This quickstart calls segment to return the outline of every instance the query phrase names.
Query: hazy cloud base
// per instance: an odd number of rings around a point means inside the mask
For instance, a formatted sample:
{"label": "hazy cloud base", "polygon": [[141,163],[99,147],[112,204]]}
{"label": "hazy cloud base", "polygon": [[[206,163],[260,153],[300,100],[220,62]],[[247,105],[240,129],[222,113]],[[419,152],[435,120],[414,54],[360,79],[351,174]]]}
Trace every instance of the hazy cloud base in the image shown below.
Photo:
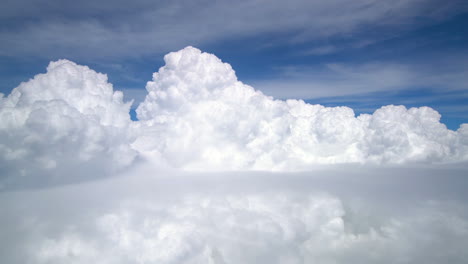
{"label": "hazy cloud base", "polygon": [[0,232],[4,238],[0,250],[3,260],[9,263],[268,263],[416,263],[465,263],[468,258],[465,248],[468,243],[468,211],[466,207],[466,194],[456,186],[465,182],[463,173],[452,169],[434,170],[415,169],[410,170],[381,169],[372,171],[352,170],[317,171],[297,174],[247,173],[185,173],[147,168],[139,168],[117,178],[57,188],[0,194],[0,203],[3,209]]}

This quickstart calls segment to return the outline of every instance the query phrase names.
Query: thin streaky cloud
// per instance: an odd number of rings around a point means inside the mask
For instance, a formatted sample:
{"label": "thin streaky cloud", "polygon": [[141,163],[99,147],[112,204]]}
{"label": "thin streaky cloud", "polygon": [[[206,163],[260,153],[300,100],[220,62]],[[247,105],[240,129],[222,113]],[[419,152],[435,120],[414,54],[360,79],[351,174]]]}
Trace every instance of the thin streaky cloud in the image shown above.
{"label": "thin streaky cloud", "polygon": [[[26,8],[18,8],[22,3],[10,2],[5,6],[0,19],[7,21],[12,15],[16,18],[8,23],[9,27],[0,28],[0,36],[3,40],[1,46],[2,56],[23,55],[45,56],[71,54],[77,57],[92,57],[137,56],[165,52],[171,49],[189,44],[196,45],[212,43],[218,41],[263,34],[280,34],[286,32],[298,32],[290,41],[297,42],[341,36],[353,35],[371,29],[405,30],[445,19],[463,11],[458,1],[442,6],[436,1],[405,1],[389,4],[385,2],[364,0],[351,2],[338,0],[324,2],[314,1],[273,2],[267,1],[242,1],[235,4],[223,1],[214,4],[202,1],[193,2],[179,1],[142,1],[134,6],[122,1],[108,5],[84,2],[79,5],[66,5],[61,2],[32,5],[23,4]],[[344,9],[335,6],[347,6]]]}

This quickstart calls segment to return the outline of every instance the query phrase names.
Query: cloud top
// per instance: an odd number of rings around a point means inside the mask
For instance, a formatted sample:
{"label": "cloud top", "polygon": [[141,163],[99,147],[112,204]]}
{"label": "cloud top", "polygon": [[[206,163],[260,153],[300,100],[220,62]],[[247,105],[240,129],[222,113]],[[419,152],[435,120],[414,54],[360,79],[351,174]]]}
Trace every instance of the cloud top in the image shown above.
{"label": "cloud top", "polygon": [[80,66],[68,60],[60,60],[50,63],[45,74],[39,74],[29,81],[21,84],[10,93],[9,97],[1,98],[0,111],[1,121],[0,128],[0,168],[3,181],[7,183],[11,181],[40,182],[44,181],[41,176],[45,176],[54,181],[86,175],[86,171],[95,174],[104,174],[127,165],[131,163],[137,153],[128,146],[129,136],[128,129],[131,122],[128,114],[130,103],[123,103],[123,94],[119,92],[114,92],[111,84],[107,83],[107,76],[96,72],[85,66]]}
{"label": "cloud top", "polygon": [[131,164],[137,156],[153,162],[162,162],[173,167],[202,170],[210,169],[269,170],[304,170],[319,164],[389,164],[465,162],[468,158],[468,125],[464,124],[458,131],[448,130],[440,121],[440,113],[428,107],[412,108],[391,105],[380,108],[373,115],[365,114],[358,116],[349,107],[330,107],[308,104],[300,100],[276,100],[237,80],[234,70],[215,56],[190,47],[165,55],[165,64],[147,85],[148,94],[137,110],[139,121],[131,121],[128,114],[130,103],[123,103],[123,93],[114,91],[106,76],[67,60],[52,61],[45,72],[16,87],[8,97],[2,97],[0,103],[0,168],[3,182],[15,181],[22,176],[46,175],[54,179],[62,179],[75,171],[89,170],[93,176],[123,168]]}
{"label": "cloud top", "polygon": [[447,129],[440,121],[439,113],[428,107],[414,108],[408,109],[403,106],[386,106],[379,109],[372,115],[364,114],[356,117],[352,109],[345,107],[328,107],[308,104],[300,100],[276,100],[238,81],[232,68],[213,55],[205,53],[192,47],[188,47],[178,52],[171,53],[165,56],[166,65],[153,75],[153,81],[147,83],[148,94],[137,110],[145,143],[150,138],[147,134],[156,131],[161,135],[153,142],[145,145],[141,152],[157,150],[161,156],[175,166],[202,169],[209,167],[239,169],[276,169],[280,170],[303,169],[315,164],[358,163],[367,164],[422,162],[426,163],[451,162],[465,160],[467,151],[466,138],[466,124],[457,132]]}

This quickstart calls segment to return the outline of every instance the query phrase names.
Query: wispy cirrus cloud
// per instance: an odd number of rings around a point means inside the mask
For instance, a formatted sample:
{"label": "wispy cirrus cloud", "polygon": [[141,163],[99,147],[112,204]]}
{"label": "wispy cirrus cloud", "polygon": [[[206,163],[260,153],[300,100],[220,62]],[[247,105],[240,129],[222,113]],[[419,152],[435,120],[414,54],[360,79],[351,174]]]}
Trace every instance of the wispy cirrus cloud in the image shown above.
{"label": "wispy cirrus cloud", "polygon": [[0,20],[6,22],[0,29],[0,36],[3,40],[0,46],[1,56],[29,55],[36,56],[100,57],[131,56],[129,57],[165,52],[176,47],[205,44],[236,38],[263,35],[288,34],[287,42],[303,42],[309,40],[357,35],[370,29],[388,32],[405,30],[445,19],[466,9],[460,1],[452,1],[441,6],[438,1],[424,0],[401,1],[396,3],[389,4],[384,1],[364,0],[350,2],[338,0],[324,2],[296,0],[292,2],[248,1],[243,0],[234,4],[227,1],[212,3],[208,1],[139,1],[130,5],[127,1],[109,2],[103,1],[98,4],[88,1],[77,4],[65,4],[61,1],[50,2],[34,1],[7,2],[0,14]]}
{"label": "wispy cirrus cloud", "polygon": [[328,63],[317,66],[287,66],[277,68],[277,77],[267,80],[251,81],[252,85],[276,98],[298,98],[309,99],[327,97],[362,95],[378,92],[395,92],[425,88],[437,93],[445,94],[456,91],[462,92],[468,89],[467,83],[468,67],[462,54],[461,59],[449,61],[450,63],[435,65],[414,62],[406,64],[389,61],[382,61],[359,63]]}

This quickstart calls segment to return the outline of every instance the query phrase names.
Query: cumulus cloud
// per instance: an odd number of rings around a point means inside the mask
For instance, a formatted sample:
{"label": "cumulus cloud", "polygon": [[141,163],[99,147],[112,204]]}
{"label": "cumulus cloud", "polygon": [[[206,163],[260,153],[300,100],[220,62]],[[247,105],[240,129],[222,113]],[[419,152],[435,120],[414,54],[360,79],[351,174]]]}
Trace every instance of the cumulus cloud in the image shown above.
{"label": "cumulus cloud", "polygon": [[113,91],[112,85],[108,83],[106,75],[97,73],[85,66],[80,66],[65,59],[50,63],[45,74],[40,74],[30,81],[21,84],[6,98],[1,97],[0,110],[1,121],[0,128],[0,165],[1,177],[4,184],[19,182],[39,184],[48,180],[60,182],[77,176],[75,172],[79,171],[79,177],[85,177],[87,169],[94,175],[104,174],[130,164],[137,154],[128,146],[129,136],[128,129],[131,123],[129,113],[130,103],[123,103],[123,93]]}
{"label": "cumulus cloud", "polygon": [[466,124],[458,131],[448,130],[440,121],[440,115],[433,109],[426,107],[408,109],[403,106],[384,106],[371,115],[366,114],[356,117],[352,109],[345,107],[329,107],[307,104],[300,100],[276,100],[238,81],[232,68],[213,55],[202,52],[196,48],[189,47],[165,56],[166,65],[153,75],[153,80],[147,84],[148,95],[137,110],[142,135],[134,145],[142,153],[155,153],[176,167],[204,169],[209,168],[298,170],[316,164],[357,163],[381,164],[386,163],[396,164],[412,162],[423,162],[427,163],[463,161],[467,159]]}
{"label": "cumulus cloud", "polygon": [[[276,100],[237,80],[234,70],[215,56],[191,47],[165,55],[165,64],[147,85],[148,94],[137,110],[139,121],[131,121],[128,113],[131,102],[124,104],[122,92],[114,92],[105,75],[97,73],[87,67],[65,60],[50,63],[45,74],[41,74],[15,88],[9,96],[0,98],[0,114],[2,121],[0,128],[0,167],[3,185],[29,183],[58,182],[106,174],[127,167],[136,157],[172,167],[201,170],[211,169],[232,170],[304,170],[320,164],[397,164],[422,163],[426,164],[464,162],[468,157],[468,127],[465,123],[458,131],[448,130],[440,121],[440,115],[433,109],[426,107],[408,109],[403,106],[384,106],[371,115],[365,114],[356,117],[352,109],[345,107],[328,107],[308,104],[300,100]],[[81,176],[74,176],[78,170]]]}

